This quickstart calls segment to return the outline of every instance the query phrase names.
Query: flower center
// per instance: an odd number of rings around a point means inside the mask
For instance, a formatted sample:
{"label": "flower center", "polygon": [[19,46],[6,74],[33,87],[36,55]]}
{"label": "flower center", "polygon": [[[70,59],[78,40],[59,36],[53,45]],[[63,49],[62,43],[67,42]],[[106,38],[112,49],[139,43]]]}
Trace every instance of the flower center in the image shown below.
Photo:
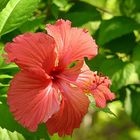
{"label": "flower center", "polygon": [[107,79],[107,77],[100,77],[96,74],[94,74],[94,78],[92,82],[86,83],[85,86],[84,90],[83,90],[85,94],[89,94],[98,88],[100,85],[105,84],[105,83]]}
{"label": "flower center", "polygon": [[51,78],[54,80],[56,80],[58,74],[59,75],[62,71],[62,69],[61,68],[57,66],[58,67],[54,67],[52,71],[50,73]]}

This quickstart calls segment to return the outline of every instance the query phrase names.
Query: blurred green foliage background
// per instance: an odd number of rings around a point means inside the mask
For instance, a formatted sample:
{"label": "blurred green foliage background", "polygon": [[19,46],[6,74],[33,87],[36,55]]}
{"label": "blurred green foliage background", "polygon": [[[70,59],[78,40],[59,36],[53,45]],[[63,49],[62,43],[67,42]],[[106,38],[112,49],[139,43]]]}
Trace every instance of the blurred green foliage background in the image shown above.
{"label": "blurred green foliage background", "polygon": [[9,82],[18,69],[16,65],[12,64],[6,65],[1,55],[0,56],[0,129],[0,140],[48,140],[50,139],[55,140],[128,140],[140,140],[140,63],[140,0],[39,0],[0,0],[0,54],[2,54],[4,53],[4,45],[18,35],[27,32],[45,32],[45,25],[48,23],[53,23],[58,19],[62,18],[71,20],[73,26],[81,27],[88,29],[90,33],[96,41],[99,47],[99,53],[97,57],[90,61],[86,60],[91,70],[100,72],[110,77],[112,81],[112,90],[116,95],[116,100],[109,104],[109,108],[117,117],[102,111],[97,111],[93,109],[89,109],[89,113],[85,117],[81,125],[80,129],[76,129],[71,137],[60,138],[56,135],[49,138],[44,124],[40,126],[37,132],[32,133],[21,127],[13,118],[8,109],[8,106],[6,102],[6,95],[9,84]]}

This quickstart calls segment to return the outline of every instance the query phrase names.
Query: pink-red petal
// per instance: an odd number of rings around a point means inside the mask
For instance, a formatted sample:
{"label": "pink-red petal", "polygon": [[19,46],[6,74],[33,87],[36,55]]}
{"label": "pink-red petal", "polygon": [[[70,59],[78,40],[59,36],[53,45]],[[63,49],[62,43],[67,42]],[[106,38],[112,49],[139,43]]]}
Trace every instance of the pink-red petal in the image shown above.
{"label": "pink-red petal", "polygon": [[95,100],[96,104],[97,107],[101,108],[105,108],[106,106],[106,100],[103,93],[101,92],[97,89],[93,91],[92,90],[92,94]]}
{"label": "pink-red petal", "polygon": [[104,95],[106,99],[106,100],[110,100],[110,101],[114,99],[115,99],[115,94],[110,91],[109,87],[102,85],[101,84],[98,88]]}
{"label": "pink-red petal", "polygon": [[61,79],[74,84],[78,86],[79,88],[84,89],[86,88],[93,79],[92,76],[93,78],[93,73],[89,68],[84,62],[85,61],[78,61],[75,66],[74,66],[71,68],[64,69],[64,71],[61,71],[63,72],[56,77],[59,77]]}
{"label": "pink-red petal", "polygon": [[11,62],[15,62],[20,68],[30,72],[41,77],[46,76],[44,75],[49,76],[45,74],[46,71],[49,75],[49,73],[54,66],[55,64],[56,55],[55,50],[55,43],[54,39],[50,36],[44,33],[25,33],[25,34],[17,36],[18,37],[14,38],[12,43],[7,43],[5,49],[5,50],[7,53],[8,61]]}
{"label": "pink-red petal", "polygon": [[84,61],[80,61],[76,62],[76,65],[71,68],[66,68],[56,77],[60,77],[59,78],[64,80],[67,81],[75,83],[78,77],[81,72],[81,70],[84,64]]}
{"label": "pink-red petal", "polygon": [[59,88],[61,89],[62,97],[62,101],[60,111],[51,117],[47,122],[47,126],[48,130],[51,135],[55,133],[58,133],[59,136],[67,135],[71,135],[73,131],[74,128],[78,128],[79,127],[82,120],[84,116],[87,112],[88,111],[89,101],[88,99],[79,88],[75,87],[70,86],[72,85],[67,84],[63,81],[60,82]]}
{"label": "pink-red petal", "polygon": [[57,44],[59,56],[59,64],[62,65],[67,65],[76,60],[82,60],[85,58],[83,57],[88,57],[90,59],[95,56],[97,55],[97,46],[95,42],[89,34],[88,32],[85,32],[85,30],[72,27],[71,26],[71,22],[67,20],[65,21],[61,19],[62,20],[58,20],[55,25],[48,24],[46,29],[47,29],[49,35],[51,35],[55,40]]}
{"label": "pink-red petal", "polygon": [[84,64],[83,66],[82,66],[80,74],[79,74],[77,79],[76,80],[77,85],[82,89],[84,90],[85,89],[89,88],[90,84],[91,85],[93,78],[93,73],[85,63]]}
{"label": "pink-red petal", "polygon": [[115,94],[110,91],[110,88],[111,82],[109,78],[105,76],[97,75],[98,74],[94,72],[93,76],[92,77],[93,81],[90,83],[89,87],[87,87],[90,92],[91,90],[91,92],[94,97],[96,104],[96,106],[102,108],[106,107],[106,102],[109,101],[113,100],[115,98]]}
{"label": "pink-red petal", "polygon": [[53,114],[59,111],[60,99],[58,88],[52,84],[49,80],[45,83],[37,79],[31,78],[29,74],[29,73],[24,72],[22,71],[15,76],[11,83],[8,93],[8,103],[10,107],[10,110],[13,114],[16,120],[25,127],[29,129],[31,131],[35,131],[40,123],[46,122]]}

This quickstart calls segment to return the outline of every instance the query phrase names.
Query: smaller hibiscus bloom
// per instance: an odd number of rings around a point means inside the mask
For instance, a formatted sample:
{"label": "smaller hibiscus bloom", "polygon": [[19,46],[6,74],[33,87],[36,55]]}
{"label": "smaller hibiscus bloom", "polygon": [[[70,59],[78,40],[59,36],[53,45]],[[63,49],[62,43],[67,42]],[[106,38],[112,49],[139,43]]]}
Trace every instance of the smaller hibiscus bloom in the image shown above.
{"label": "smaller hibiscus bloom", "polygon": [[105,108],[106,106],[106,102],[109,101],[113,100],[115,98],[115,94],[110,91],[111,80],[106,76],[98,75],[97,72],[92,72],[92,76],[90,78],[89,76],[90,82],[87,83],[83,78],[83,73],[82,75],[81,73],[82,77],[80,75],[77,81],[79,86],[81,86],[82,89],[83,87],[83,91],[87,94],[92,94],[95,100],[96,104],[97,107],[101,108]]}
{"label": "smaller hibiscus bloom", "polygon": [[96,104],[96,106],[102,108],[106,107],[106,101],[110,101],[114,99],[115,98],[115,94],[110,91],[111,80],[106,76],[100,76],[96,74],[98,73],[94,72],[93,76],[93,80],[91,85],[87,88],[91,91],[91,93],[93,96],[95,100]]}

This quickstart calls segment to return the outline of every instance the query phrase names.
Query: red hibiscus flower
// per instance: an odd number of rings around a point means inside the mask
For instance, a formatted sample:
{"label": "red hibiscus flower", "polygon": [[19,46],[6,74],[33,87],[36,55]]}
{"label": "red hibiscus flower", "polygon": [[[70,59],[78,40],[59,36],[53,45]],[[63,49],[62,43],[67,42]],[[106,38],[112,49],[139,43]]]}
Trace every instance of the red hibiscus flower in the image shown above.
{"label": "red hibiscus flower", "polygon": [[[50,134],[57,133],[61,136],[67,134],[72,134],[74,128],[80,127],[79,126],[83,117],[86,113],[89,105],[89,101],[82,89],[77,83],[80,85],[80,79],[78,83],[77,81],[78,77],[83,78],[88,84],[89,80],[89,77],[93,76],[93,74],[89,69],[84,62],[84,57],[88,57],[90,59],[97,55],[97,46],[91,36],[85,30],[72,27],[70,21],[58,20],[55,25],[47,25],[48,34],[42,33],[27,33],[18,36],[14,39],[12,43],[7,43],[5,49],[7,53],[7,57],[9,62],[13,62],[17,64],[20,68],[20,72],[16,74],[11,82],[10,87],[8,93],[8,103],[10,107],[10,110],[13,114],[16,120],[31,131],[35,131],[40,123],[46,123],[46,125]],[[75,62],[75,66],[71,66],[72,62]],[[81,84],[83,82],[81,79]]]}

